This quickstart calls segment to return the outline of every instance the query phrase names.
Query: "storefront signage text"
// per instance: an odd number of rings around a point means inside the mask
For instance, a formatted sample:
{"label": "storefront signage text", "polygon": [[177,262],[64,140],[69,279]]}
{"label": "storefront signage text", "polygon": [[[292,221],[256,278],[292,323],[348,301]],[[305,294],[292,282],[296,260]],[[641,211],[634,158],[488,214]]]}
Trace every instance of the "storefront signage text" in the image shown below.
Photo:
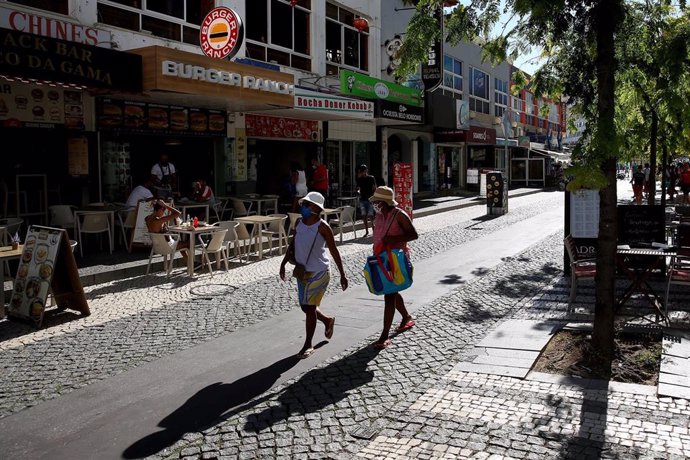
{"label": "storefront signage text", "polygon": [[267,92],[281,94],[290,95],[294,93],[294,85],[284,82],[265,79],[249,75],[242,75],[238,73],[181,63],[165,59],[162,63],[162,75],[200,81]]}
{"label": "storefront signage text", "polygon": [[345,98],[333,95],[320,93],[300,88],[295,88],[295,108],[303,109],[321,112],[338,113],[356,118],[372,119],[374,115],[374,103],[370,102]]}
{"label": "storefront signage text", "polygon": [[386,101],[378,101],[377,104],[377,112],[376,110],[377,117],[395,120],[404,121],[421,124],[424,120],[423,108],[399,103],[393,103]]}
{"label": "storefront signage text", "polygon": [[218,7],[210,11],[206,16],[200,28],[200,46],[205,55],[212,58],[221,59],[232,58],[238,51],[243,41],[244,35],[244,29],[242,21],[235,11],[229,8],[223,7]]}
{"label": "storefront signage text", "polygon": [[21,11],[16,11],[8,8],[0,7],[0,27],[15,31],[22,32],[95,46],[100,45],[109,45],[111,41],[111,33],[107,31],[97,29],[83,25]]}
{"label": "storefront signage text", "polygon": [[468,133],[468,137],[467,142],[471,144],[484,144],[495,145],[496,141],[496,133],[495,129],[471,126]]}
{"label": "storefront signage text", "polygon": [[340,90],[342,94],[356,96],[368,99],[381,100],[406,104],[417,107],[423,106],[421,92],[417,89],[407,87],[390,82],[381,80],[347,70],[340,70]]}
{"label": "storefront signage text", "polygon": [[135,91],[141,91],[141,57],[126,53],[100,48],[13,31],[0,28],[0,43],[2,47],[0,54],[0,74],[97,87],[124,89]]}

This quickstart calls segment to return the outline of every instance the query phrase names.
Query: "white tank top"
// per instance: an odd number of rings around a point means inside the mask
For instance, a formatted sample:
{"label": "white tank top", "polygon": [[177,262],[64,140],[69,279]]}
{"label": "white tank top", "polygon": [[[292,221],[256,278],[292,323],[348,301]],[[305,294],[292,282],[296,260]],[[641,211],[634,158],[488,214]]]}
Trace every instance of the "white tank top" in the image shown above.
{"label": "white tank top", "polygon": [[295,245],[295,260],[299,263],[305,265],[306,272],[321,272],[329,270],[329,260],[325,241],[322,235],[318,231],[319,225],[324,221],[320,220],[311,225],[306,225],[300,220],[296,228]]}
{"label": "white tank top", "polygon": [[297,197],[305,197],[308,192],[306,177],[304,170],[297,170],[298,178],[297,182],[295,186],[296,190]]}

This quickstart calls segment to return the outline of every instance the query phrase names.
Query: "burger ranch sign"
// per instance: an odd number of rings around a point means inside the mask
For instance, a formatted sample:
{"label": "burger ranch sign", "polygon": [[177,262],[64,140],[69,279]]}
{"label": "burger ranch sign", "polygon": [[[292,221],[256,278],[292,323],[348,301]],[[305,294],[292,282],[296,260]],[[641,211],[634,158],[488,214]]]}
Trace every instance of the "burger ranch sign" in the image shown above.
{"label": "burger ranch sign", "polygon": [[286,82],[271,80],[249,75],[243,75],[239,73],[177,62],[170,60],[162,60],[162,74],[165,76],[192,80],[233,87],[239,87],[247,89],[261,91],[278,94],[289,95],[294,95],[294,85]]}

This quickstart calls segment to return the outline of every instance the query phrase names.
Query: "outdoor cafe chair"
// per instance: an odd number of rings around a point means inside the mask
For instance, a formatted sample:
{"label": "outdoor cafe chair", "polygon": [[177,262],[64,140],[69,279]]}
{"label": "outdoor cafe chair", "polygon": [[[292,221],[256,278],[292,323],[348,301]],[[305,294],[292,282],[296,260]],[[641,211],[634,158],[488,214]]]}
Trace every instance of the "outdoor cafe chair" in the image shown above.
{"label": "outdoor cafe chair", "polygon": [[596,259],[592,258],[583,258],[579,257],[573,238],[569,235],[564,238],[564,244],[570,260],[571,278],[571,286],[568,307],[568,313],[572,312],[572,305],[576,297],[578,281],[582,279],[594,279],[596,275]]}
{"label": "outdoor cafe chair", "polygon": [[290,222],[288,230],[288,235],[290,235],[295,228],[298,219],[302,217],[300,213],[296,213],[288,212],[287,214],[290,220]]}
{"label": "outdoor cafe chair", "polygon": [[272,214],[268,217],[273,217],[280,218],[280,220],[276,220],[269,223],[267,229],[262,230],[261,234],[268,237],[269,245],[269,253],[273,254],[273,240],[278,239],[278,246],[280,249],[281,254],[284,247],[287,251],[288,243],[288,236],[285,230],[285,223],[288,217],[287,215],[281,214]]}
{"label": "outdoor cafe chair", "polygon": [[667,278],[667,284],[664,304],[665,308],[665,314],[668,315],[668,304],[670,292],[670,288],[672,284],[683,285],[690,285],[690,255],[682,255],[678,254],[672,258],[671,263],[668,269]]}
{"label": "outdoor cafe chair", "polygon": [[235,228],[238,240],[238,247],[241,253],[243,250],[245,255],[245,260],[248,261],[251,250],[252,240],[251,235],[246,226],[243,222],[230,221],[238,224],[239,225]]}
{"label": "outdoor cafe chair", "polygon": [[108,245],[111,255],[112,253],[112,238],[109,219],[107,214],[101,213],[95,214],[83,214],[79,216],[82,220],[77,223],[78,232],[77,239],[80,251],[80,256],[83,256],[83,249],[82,234],[96,234],[107,233],[108,237]]}
{"label": "outdoor cafe chair", "polygon": [[124,210],[117,213],[117,223],[120,227],[122,232],[122,238],[124,247],[128,248],[129,246],[127,231],[133,229],[136,224],[136,218],[137,212],[135,208],[131,210]]}
{"label": "outdoor cafe chair", "polygon": [[212,277],[212,271],[209,254],[215,254],[216,268],[220,269],[221,260],[224,261],[226,271],[229,269],[228,264],[228,258],[227,247],[225,243],[225,239],[228,229],[219,229],[211,234],[210,241],[206,242],[199,236],[198,240],[202,251],[202,261],[201,259],[202,267],[205,262]]}
{"label": "outdoor cafe chair", "polygon": [[267,199],[272,199],[275,201],[266,202],[263,207],[262,212],[263,210],[264,214],[269,215],[269,210],[273,213],[277,213],[278,211],[277,207],[278,203],[279,195],[275,195],[270,194],[266,195],[263,195],[262,198]]}
{"label": "outdoor cafe chair", "polygon": [[228,260],[230,257],[230,249],[232,248],[234,255],[238,258],[241,263],[242,259],[242,252],[239,239],[236,230],[240,223],[235,221],[222,221],[215,223],[219,228],[227,230],[224,241],[228,255]]}
{"label": "outdoor cafe chair", "polygon": [[256,211],[252,211],[253,202],[249,202],[249,206],[246,206],[245,202],[237,198],[231,198],[232,206],[234,217],[240,217],[252,215],[256,215]]}
{"label": "outdoor cafe chair", "polygon": [[54,205],[49,207],[50,219],[50,227],[57,227],[74,231],[75,226],[74,215],[75,206],[67,205]]}
{"label": "outdoor cafe chair", "polygon": [[339,217],[335,219],[330,220],[329,224],[337,228],[339,232],[340,236],[340,241],[342,244],[343,238],[343,234],[345,226],[350,226],[352,230],[356,239],[355,214],[355,208],[352,206],[345,206],[340,208]]}
{"label": "outdoor cafe chair", "polygon": [[[154,255],[161,255],[163,258],[163,267],[169,277],[171,273],[174,258],[180,238],[180,236],[176,234],[149,233],[152,243],[152,247],[146,272],[147,276],[149,274],[152,261]],[[189,257],[193,257],[192,249],[187,256]],[[168,256],[170,260],[168,262]]]}

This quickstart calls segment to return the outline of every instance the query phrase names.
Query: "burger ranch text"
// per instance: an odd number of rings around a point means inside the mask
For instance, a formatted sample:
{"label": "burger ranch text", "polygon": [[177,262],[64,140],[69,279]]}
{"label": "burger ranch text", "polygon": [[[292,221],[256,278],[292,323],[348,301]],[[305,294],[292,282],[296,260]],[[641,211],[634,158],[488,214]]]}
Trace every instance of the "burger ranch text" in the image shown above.
{"label": "burger ranch text", "polygon": [[302,108],[319,108],[343,110],[364,111],[369,111],[373,110],[371,103],[360,101],[352,101],[336,100],[315,98],[296,96],[296,106]]}
{"label": "burger ranch text", "polygon": [[242,75],[238,73],[224,71],[211,68],[180,63],[168,60],[162,61],[162,73],[163,75],[231,86],[288,95],[294,94],[294,85],[289,83],[265,79],[249,75]]}
{"label": "burger ranch text", "polygon": [[[16,37],[8,33],[2,43],[2,51],[0,51],[0,65],[17,66],[26,65],[28,68],[60,73],[77,77],[85,78],[112,85],[112,78],[109,72],[95,67],[92,61],[93,57],[92,51],[66,43],[49,41],[47,39],[31,35],[21,35]],[[15,48],[18,51],[7,51]],[[32,50],[38,54],[31,54]]]}

